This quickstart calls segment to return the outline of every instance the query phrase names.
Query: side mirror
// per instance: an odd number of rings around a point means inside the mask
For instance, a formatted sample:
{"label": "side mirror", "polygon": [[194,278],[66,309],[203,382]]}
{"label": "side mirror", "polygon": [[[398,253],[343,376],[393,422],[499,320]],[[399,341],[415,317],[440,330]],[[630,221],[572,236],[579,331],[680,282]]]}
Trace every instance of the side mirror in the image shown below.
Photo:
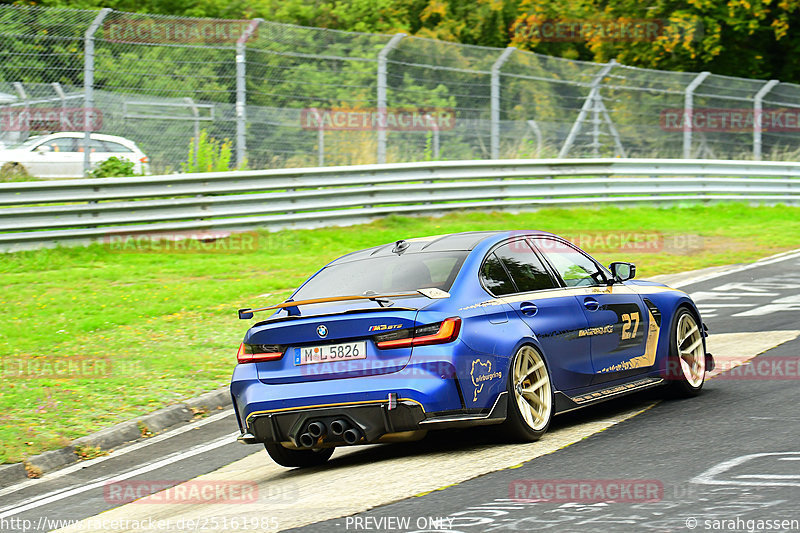
{"label": "side mirror", "polygon": [[625,262],[612,262],[609,267],[614,277],[617,281],[626,281],[634,278],[636,273],[636,268],[634,264]]}
{"label": "side mirror", "polygon": [[52,151],[52,147],[48,145],[40,145],[35,148],[36,152],[44,154],[44,153],[48,153]]}

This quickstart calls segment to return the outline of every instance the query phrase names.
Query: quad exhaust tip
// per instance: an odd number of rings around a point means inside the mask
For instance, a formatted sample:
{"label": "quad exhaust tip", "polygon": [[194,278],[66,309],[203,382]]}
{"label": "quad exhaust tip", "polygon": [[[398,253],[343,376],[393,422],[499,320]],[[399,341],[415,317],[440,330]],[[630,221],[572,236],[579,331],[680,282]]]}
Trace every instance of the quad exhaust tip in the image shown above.
{"label": "quad exhaust tip", "polygon": [[361,437],[360,433],[354,428],[350,428],[343,432],[343,437],[346,443],[352,445],[359,441]]}
{"label": "quad exhaust tip", "polygon": [[327,432],[327,429],[324,423],[317,421],[309,424],[306,431],[314,438],[317,439],[326,436]]}
{"label": "quad exhaust tip", "polygon": [[299,444],[303,447],[307,448],[312,447],[316,440],[310,433],[307,432],[300,435],[299,440]]}
{"label": "quad exhaust tip", "polygon": [[359,429],[352,427],[350,423],[344,419],[336,419],[327,427],[322,421],[316,421],[311,423],[306,426],[305,432],[298,437],[298,442],[300,446],[307,448],[312,447],[320,438],[324,438],[328,433],[336,437],[340,437],[349,445],[355,444],[361,440],[362,435]]}
{"label": "quad exhaust tip", "polygon": [[345,420],[341,419],[338,419],[331,422],[330,427],[331,433],[335,436],[342,436],[345,432],[351,425]]}

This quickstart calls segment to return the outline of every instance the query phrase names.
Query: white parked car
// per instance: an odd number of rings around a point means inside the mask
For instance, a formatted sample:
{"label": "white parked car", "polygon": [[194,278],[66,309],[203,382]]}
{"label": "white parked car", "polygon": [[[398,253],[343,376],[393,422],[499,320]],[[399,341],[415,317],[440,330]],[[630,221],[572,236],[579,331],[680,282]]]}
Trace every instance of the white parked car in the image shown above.
{"label": "white parked car", "polygon": [[[24,142],[8,149],[0,150],[0,166],[9,163],[16,163],[23,166],[30,175],[43,178],[82,177],[84,160],[84,132],[60,132],[47,135],[31,137]],[[138,174],[149,174],[149,159],[133,141],[122,137],[101,134],[90,134],[90,162],[93,169],[110,157],[125,159],[134,163],[134,171]]]}

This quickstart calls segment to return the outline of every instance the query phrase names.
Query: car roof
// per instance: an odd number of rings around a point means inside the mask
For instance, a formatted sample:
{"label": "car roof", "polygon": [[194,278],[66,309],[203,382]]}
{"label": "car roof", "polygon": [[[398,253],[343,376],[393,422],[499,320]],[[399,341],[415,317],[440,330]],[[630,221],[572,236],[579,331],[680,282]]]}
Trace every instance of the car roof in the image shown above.
{"label": "car roof", "polygon": [[[112,141],[131,145],[135,146],[135,142],[129,139],[123,137],[104,134],[96,133],[91,133],[91,139]],[[83,132],[55,132],[41,137],[56,138],[83,138],[86,134]]]}
{"label": "car roof", "polygon": [[[521,235],[551,235],[547,232],[532,230],[515,230],[511,231],[505,230],[503,231],[475,231],[416,238],[402,239],[409,247],[402,253],[436,252],[445,251],[471,251],[480,243],[488,239],[498,242],[506,238]],[[393,250],[399,241],[349,253],[329,263],[331,265],[355,261],[371,257],[389,256],[394,254]]]}

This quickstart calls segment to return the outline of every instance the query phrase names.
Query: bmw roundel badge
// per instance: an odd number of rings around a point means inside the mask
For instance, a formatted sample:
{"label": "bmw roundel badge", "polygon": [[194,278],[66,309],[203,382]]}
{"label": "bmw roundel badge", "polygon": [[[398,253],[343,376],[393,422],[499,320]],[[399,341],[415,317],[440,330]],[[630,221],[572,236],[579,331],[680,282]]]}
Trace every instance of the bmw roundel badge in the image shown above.
{"label": "bmw roundel badge", "polygon": [[317,334],[321,337],[323,338],[327,336],[328,332],[328,328],[324,325],[319,325],[316,330]]}

